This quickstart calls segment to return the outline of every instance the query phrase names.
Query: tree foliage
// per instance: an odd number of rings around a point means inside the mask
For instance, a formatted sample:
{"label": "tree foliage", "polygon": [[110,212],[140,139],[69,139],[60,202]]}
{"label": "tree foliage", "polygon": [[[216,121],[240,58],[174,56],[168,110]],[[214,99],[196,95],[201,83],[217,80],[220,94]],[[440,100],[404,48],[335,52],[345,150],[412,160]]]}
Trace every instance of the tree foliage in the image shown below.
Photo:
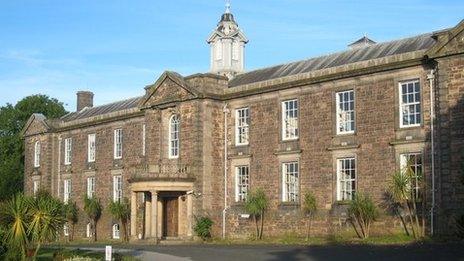
{"label": "tree foliage", "polygon": [[41,113],[48,118],[57,118],[66,114],[63,104],[56,99],[43,95],[32,95],[24,98],[15,105],[10,104],[0,107],[0,201],[11,198],[14,195],[22,190],[23,186],[22,187],[24,168],[24,145],[20,133],[30,116],[34,113]]}
{"label": "tree foliage", "polygon": [[[261,188],[256,189],[258,190],[251,191],[247,197],[245,204],[245,208],[248,213],[252,216],[255,222],[256,230],[256,239],[262,239],[263,235],[264,221],[264,214],[268,206],[268,200],[264,192]],[[258,221],[260,221],[260,226],[258,226]]]}
{"label": "tree foliage", "polygon": [[125,197],[123,201],[111,201],[109,205],[109,210],[114,219],[118,220],[121,223],[123,232],[123,238],[122,238],[125,242],[129,242],[128,232],[127,228],[131,213],[129,200]]}
{"label": "tree foliage", "polygon": [[101,216],[102,212],[102,207],[100,202],[98,198],[93,197],[91,198],[85,197],[84,200],[84,210],[86,213],[88,217],[91,224],[93,239],[95,241],[97,241],[97,237],[96,226]]}
{"label": "tree foliage", "polygon": [[75,225],[78,221],[78,213],[79,211],[76,203],[75,202],[71,202],[65,205],[64,206],[64,215],[66,219],[68,227],[70,224],[71,228],[71,232],[69,236],[69,241],[71,241],[74,239],[74,235]]}

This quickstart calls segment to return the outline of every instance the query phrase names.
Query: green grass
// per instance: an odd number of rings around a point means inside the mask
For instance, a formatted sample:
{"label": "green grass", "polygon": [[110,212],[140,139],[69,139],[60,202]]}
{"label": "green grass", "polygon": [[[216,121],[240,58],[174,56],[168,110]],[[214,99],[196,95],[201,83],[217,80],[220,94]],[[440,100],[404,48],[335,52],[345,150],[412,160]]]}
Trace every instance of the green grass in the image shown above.
{"label": "green grass", "polygon": [[[75,257],[79,257],[90,258],[90,260],[104,260],[104,252],[98,252],[94,251],[77,249],[75,250],[60,248],[43,248],[39,253],[37,257],[37,261],[44,261],[55,260],[60,261],[68,258]],[[134,257],[126,255],[123,255],[116,253],[113,256],[114,260],[129,261],[134,261],[139,260]]]}

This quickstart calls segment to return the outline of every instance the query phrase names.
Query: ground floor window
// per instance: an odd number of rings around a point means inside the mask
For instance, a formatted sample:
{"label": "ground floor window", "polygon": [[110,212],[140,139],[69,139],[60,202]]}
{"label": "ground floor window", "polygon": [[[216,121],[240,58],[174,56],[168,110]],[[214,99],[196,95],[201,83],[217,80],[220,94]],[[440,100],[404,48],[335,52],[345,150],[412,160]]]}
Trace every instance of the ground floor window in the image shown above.
{"label": "ground floor window", "polygon": [[64,236],[69,236],[69,227],[67,223],[66,223],[63,228],[63,232]]}
{"label": "ground floor window", "polygon": [[298,202],[299,198],[299,166],[298,162],[290,162],[282,164],[282,176],[283,174],[282,183],[282,202]]}
{"label": "ground floor window", "polygon": [[86,228],[86,237],[88,238],[92,237],[92,228],[91,223],[87,223]]}
{"label": "ground floor window", "polygon": [[33,195],[36,196],[36,195],[39,190],[40,186],[40,182],[37,180],[35,181],[33,181]]}
{"label": "ground floor window", "polygon": [[247,196],[249,187],[249,166],[237,166],[236,169],[236,202],[241,202],[246,201]]}
{"label": "ground floor window", "polygon": [[414,193],[417,200],[420,196],[420,182],[422,178],[422,154],[419,152],[415,152],[413,153],[409,153],[401,154],[400,157],[400,163],[401,171],[405,173],[405,172],[410,171],[412,175],[413,181],[412,185],[414,190]]}
{"label": "ground floor window", "polygon": [[337,160],[337,200],[341,201],[346,200],[353,200],[356,190],[356,161],[354,157],[350,158],[343,158]]}
{"label": "ground floor window", "polygon": [[120,239],[120,228],[119,224],[114,224],[112,230],[113,239]]}

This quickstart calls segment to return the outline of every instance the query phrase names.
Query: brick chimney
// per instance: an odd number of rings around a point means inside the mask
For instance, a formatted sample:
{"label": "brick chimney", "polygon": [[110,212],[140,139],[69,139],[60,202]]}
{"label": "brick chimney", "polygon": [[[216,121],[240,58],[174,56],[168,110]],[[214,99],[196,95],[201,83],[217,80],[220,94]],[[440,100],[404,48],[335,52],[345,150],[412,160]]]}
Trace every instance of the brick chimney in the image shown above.
{"label": "brick chimney", "polygon": [[78,91],[77,94],[77,111],[79,111],[85,108],[86,107],[93,107],[93,98],[94,94],[92,92],[88,91]]}

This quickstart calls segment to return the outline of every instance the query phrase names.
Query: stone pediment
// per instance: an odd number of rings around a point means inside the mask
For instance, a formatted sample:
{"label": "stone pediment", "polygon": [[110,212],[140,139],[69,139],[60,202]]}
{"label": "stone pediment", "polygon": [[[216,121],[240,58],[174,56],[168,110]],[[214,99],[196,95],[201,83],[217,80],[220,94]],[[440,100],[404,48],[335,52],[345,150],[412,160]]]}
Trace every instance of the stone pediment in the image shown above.
{"label": "stone pediment", "polygon": [[437,39],[437,43],[430,49],[426,53],[427,57],[431,58],[435,58],[463,53],[464,53],[464,19],[459,24],[452,29],[437,33],[434,37]]}
{"label": "stone pediment", "polygon": [[46,122],[46,118],[43,114],[37,113],[33,113],[26,123],[21,132],[21,135],[25,137],[44,133],[49,132],[50,128]]}
{"label": "stone pediment", "polygon": [[157,81],[152,85],[146,87],[146,95],[142,100],[139,105],[142,109],[145,108],[160,106],[192,99],[194,99],[200,96],[197,90],[192,87],[186,82],[182,76],[174,72],[167,72],[169,71],[163,73]]}

